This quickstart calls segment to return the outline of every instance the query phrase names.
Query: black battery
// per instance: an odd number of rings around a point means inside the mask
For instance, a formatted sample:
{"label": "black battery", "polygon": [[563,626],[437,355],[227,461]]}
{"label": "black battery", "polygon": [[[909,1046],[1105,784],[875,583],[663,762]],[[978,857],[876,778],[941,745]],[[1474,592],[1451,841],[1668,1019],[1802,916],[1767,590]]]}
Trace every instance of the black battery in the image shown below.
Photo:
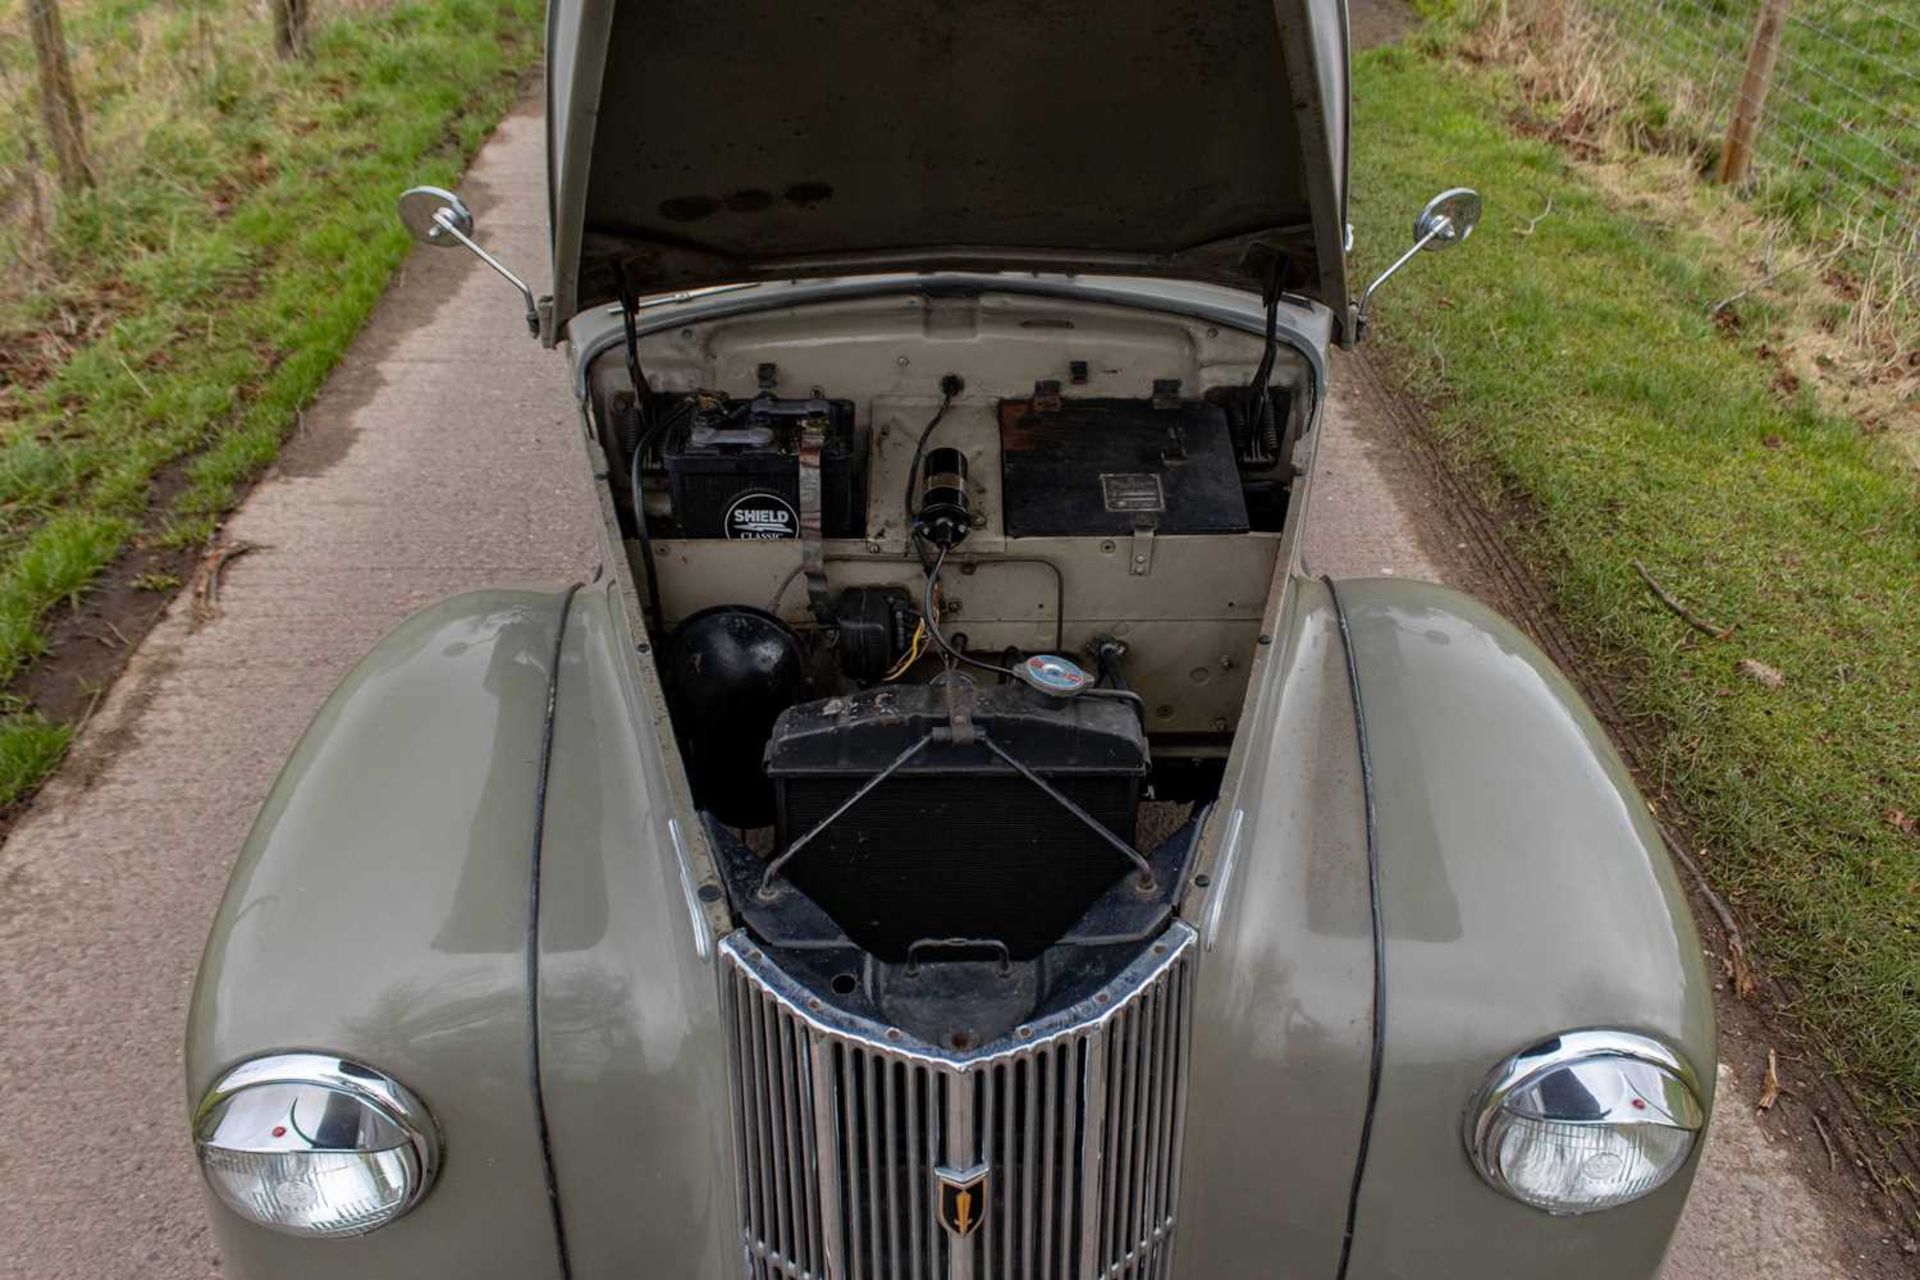
{"label": "black battery", "polygon": [[801,531],[800,467],[803,441],[809,425],[818,424],[823,435],[820,454],[822,529],[825,537],[863,537],[865,532],[865,460],[855,428],[853,401],[838,399],[786,399],[762,395],[752,400],[716,399],[668,432],[661,451],[680,537],[759,540],[799,538]]}
{"label": "black battery", "polygon": [[1004,523],[1010,537],[1062,535],[1092,536],[1123,535],[1147,527],[1164,534],[1240,533],[1249,530],[1248,514],[1226,415],[1219,406],[1200,400],[1175,401],[1162,407],[1141,399],[1055,399],[1050,402],[1008,399],[1000,402]]}

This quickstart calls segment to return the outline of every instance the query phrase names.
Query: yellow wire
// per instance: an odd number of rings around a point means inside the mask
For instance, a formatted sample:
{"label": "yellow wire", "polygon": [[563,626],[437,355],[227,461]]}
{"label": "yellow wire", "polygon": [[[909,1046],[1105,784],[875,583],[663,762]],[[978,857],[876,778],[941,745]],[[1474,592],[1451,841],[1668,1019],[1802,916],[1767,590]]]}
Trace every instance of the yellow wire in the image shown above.
{"label": "yellow wire", "polygon": [[882,677],[883,682],[891,682],[901,677],[914,665],[923,654],[927,634],[925,621],[921,618],[910,640],[909,650],[896,665]]}

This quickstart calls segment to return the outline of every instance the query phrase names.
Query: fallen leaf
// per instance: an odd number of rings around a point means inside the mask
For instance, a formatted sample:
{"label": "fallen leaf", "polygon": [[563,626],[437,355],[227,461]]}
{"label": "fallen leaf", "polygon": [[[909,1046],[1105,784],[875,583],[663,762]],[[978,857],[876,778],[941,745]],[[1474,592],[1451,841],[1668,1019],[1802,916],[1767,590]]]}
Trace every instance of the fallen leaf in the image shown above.
{"label": "fallen leaf", "polygon": [[1784,683],[1784,674],[1778,669],[1756,659],[1746,658],[1739,662],[1738,669],[1742,675],[1770,688],[1780,688]]}
{"label": "fallen leaf", "polygon": [[1886,822],[1897,830],[1908,835],[1920,835],[1920,820],[1899,809],[1889,809],[1884,815]]}
{"label": "fallen leaf", "polygon": [[1764,1111],[1771,1109],[1777,1101],[1781,1092],[1781,1087],[1778,1072],[1777,1054],[1773,1048],[1768,1049],[1768,1064],[1763,1085],[1763,1091],[1757,1105],[1759,1110]]}

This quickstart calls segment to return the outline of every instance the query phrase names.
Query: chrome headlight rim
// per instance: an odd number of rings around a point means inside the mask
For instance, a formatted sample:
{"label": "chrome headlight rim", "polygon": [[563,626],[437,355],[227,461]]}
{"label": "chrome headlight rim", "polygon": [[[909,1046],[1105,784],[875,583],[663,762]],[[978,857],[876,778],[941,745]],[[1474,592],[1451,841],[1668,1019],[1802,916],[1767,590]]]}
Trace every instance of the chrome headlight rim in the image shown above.
{"label": "chrome headlight rim", "polygon": [[[195,1111],[192,1128],[197,1162],[205,1175],[205,1157],[213,1127],[229,1103],[246,1091],[267,1086],[313,1087],[341,1094],[368,1107],[406,1136],[415,1174],[410,1191],[389,1216],[367,1229],[342,1234],[363,1235],[400,1219],[413,1210],[434,1186],[444,1158],[444,1143],[437,1123],[421,1098],[390,1075],[356,1060],[329,1053],[296,1051],[268,1054],[245,1061],[228,1070],[211,1086]],[[295,1231],[273,1223],[251,1219],[260,1227],[301,1238],[324,1239],[338,1236]],[[267,1153],[280,1148],[220,1143],[222,1150],[247,1153]]]}
{"label": "chrome headlight rim", "polygon": [[[1492,1188],[1519,1203],[1556,1216],[1574,1216],[1621,1206],[1613,1204],[1557,1209],[1540,1205],[1508,1180],[1496,1156],[1496,1125],[1503,1114],[1573,1125],[1601,1127],[1660,1125],[1692,1134],[1687,1159],[1696,1155],[1707,1115],[1700,1078],[1690,1063],[1668,1044],[1643,1034],[1608,1028],[1589,1028],[1558,1033],[1512,1054],[1495,1066],[1472,1098],[1464,1115],[1463,1139],[1474,1169]],[[1552,1074],[1573,1068],[1623,1062],[1653,1068],[1669,1086],[1664,1092],[1665,1111],[1616,1110],[1597,1116],[1544,1115],[1514,1106],[1515,1100]],[[1671,1174],[1640,1195],[1650,1194],[1671,1179]]]}

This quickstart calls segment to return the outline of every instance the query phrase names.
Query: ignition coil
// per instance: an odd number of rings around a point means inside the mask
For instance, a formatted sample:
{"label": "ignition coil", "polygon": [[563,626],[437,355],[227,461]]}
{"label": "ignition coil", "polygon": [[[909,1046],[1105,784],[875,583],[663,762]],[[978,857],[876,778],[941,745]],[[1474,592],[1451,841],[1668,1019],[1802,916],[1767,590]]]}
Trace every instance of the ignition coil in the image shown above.
{"label": "ignition coil", "polygon": [[967,462],[965,454],[957,448],[944,447],[930,450],[926,455],[917,523],[919,533],[933,544],[943,549],[951,549],[966,537],[971,528],[972,513],[967,484]]}

